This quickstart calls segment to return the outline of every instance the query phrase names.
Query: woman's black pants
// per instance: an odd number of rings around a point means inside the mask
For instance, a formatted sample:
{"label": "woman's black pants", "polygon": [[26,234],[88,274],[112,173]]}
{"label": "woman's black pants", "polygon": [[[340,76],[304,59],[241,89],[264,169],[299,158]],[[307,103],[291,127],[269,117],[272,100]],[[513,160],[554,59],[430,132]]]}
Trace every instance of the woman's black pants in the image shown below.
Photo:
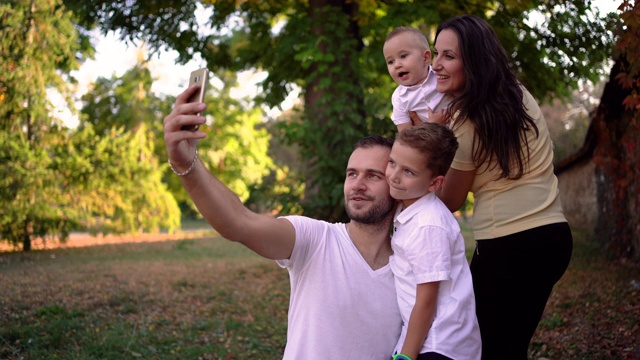
{"label": "woman's black pants", "polygon": [[573,243],[571,232],[567,223],[557,223],[490,240],[479,240],[470,265],[476,301],[476,309],[482,340],[482,360],[490,360],[526,360],[530,341],[540,320],[553,287],[566,271],[571,258]]}

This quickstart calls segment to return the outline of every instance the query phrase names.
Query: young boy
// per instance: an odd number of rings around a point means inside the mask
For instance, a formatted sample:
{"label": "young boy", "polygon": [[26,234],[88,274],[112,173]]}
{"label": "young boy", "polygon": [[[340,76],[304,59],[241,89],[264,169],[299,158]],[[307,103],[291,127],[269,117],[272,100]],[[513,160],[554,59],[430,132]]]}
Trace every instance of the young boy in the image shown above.
{"label": "young boy", "polygon": [[435,193],[441,186],[458,147],[456,138],[452,131],[445,126],[432,123],[424,123],[399,131],[391,151],[388,165],[385,174],[390,187],[390,193],[399,203],[394,220],[394,232],[392,238],[392,247],[394,254],[390,258],[390,265],[394,275],[398,302],[403,320],[401,335],[396,346],[394,359],[480,359],[481,353],[480,333],[475,312],[475,302],[471,274],[465,254],[465,245],[457,220]]}
{"label": "young boy", "polygon": [[[439,118],[443,116],[442,111],[451,101],[450,96],[437,92],[436,87],[437,78],[430,65],[431,55],[427,39],[419,30],[411,27],[398,27],[391,31],[386,38],[383,48],[383,52],[389,73],[395,82],[399,84],[392,96],[393,113],[391,118],[397,126],[399,131],[414,124],[409,116],[409,111],[415,111],[423,122],[433,117]],[[434,122],[438,122],[435,118],[430,120]]]}

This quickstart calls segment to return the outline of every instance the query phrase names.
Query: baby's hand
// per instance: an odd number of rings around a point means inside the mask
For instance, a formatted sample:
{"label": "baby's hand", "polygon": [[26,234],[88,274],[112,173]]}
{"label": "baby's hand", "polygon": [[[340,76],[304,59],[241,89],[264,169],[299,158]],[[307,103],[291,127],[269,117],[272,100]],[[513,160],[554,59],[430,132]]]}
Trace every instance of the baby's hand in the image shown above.
{"label": "baby's hand", "polygon": [[440,111],[435,112],[430,108],[428,108],[429,120],[429,122],[445,125],[447,124],[447,120],[445,116],[445,110],[443,109],[438,110]]}

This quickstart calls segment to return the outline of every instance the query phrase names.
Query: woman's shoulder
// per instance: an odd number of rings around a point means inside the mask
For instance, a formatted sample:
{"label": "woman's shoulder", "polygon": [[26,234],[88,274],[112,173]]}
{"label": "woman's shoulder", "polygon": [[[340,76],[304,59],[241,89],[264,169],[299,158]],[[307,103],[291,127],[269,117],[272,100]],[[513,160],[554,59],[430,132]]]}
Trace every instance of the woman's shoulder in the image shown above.
{"label": "woman's shoulder", "polygon": [[529,91],[523,86],[525,85],[520,84],[523,94],[523,104],[529,116],[535,120],[542,117],[542,113],[540,109],[539,105],[537,101]]}
{"label": "woman's shoulder", "polygon": [[461,135],[469,132],[473,132],[474,128],[473,124],[467,117],[461,116],[461,113],[458,109],[453,115],[450,124],[451,129],[453,130],[457,137],[460,137]]}
{"label": "woman's shoulder", "polygon": [[523,84],[520,84],[520,87],[522,91],[522,97],[523,102],[525,105],[533,103],[535,103],[537,107],[537,101],[533,96]]}

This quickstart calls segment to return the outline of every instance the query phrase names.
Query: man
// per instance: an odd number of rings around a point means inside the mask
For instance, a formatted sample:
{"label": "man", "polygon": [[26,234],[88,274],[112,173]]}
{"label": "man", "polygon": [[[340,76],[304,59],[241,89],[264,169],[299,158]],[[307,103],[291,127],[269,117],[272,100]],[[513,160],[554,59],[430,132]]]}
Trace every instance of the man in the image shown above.
{"label": "man", "polygon": [[400,316],[396,300],[393,278],[388,262],[391,251],[389,233],[395,202],[390,196],[385,174],[392,141],[378,136],[367,137],[359,141],[348,162],[344,190],[346,210],[351,222],[334,224],[299,216],[275,218],[255,213],[243,206],[238,197],[209,172],[197,158],[196,141],[205,137],[205,133],[182,130],[183,126],[205,123],[204,117],[194,115],[205,110],[204,103],[187,103],[187,99],[198,87],[192,86],[179,95],[173,110],[164,120],[165,143],[172,168],[180,177],[187,191],[204,218],[226,239],[239,242],[260,255],[275,260],[290,273],[291,291],[288,319],[288,332],[284,359],[324,359],[331,358],[390,359],[400,331]]}

